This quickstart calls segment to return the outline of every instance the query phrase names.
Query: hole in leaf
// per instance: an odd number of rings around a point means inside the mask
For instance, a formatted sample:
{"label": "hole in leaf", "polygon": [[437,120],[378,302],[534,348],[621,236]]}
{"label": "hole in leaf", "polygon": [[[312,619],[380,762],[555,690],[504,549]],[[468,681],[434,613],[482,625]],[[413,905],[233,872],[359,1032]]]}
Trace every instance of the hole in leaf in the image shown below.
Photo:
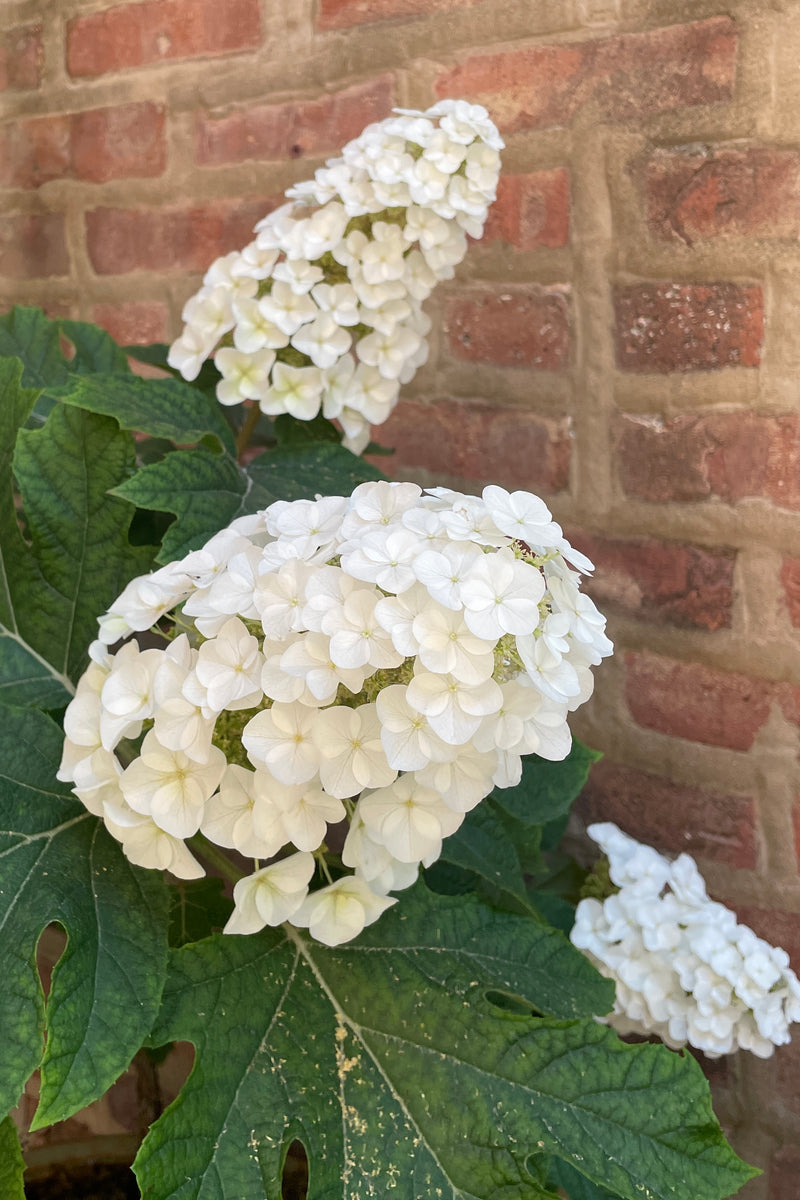
{"label": "hole in leaf", "polygon": [[281,1196],[282,1200],[306,1200],[308,1193],[309,1167],[307,1154],[304,1146],[300,1141],[294,1140],[289,1147],[283,1170]]}
{"label": "hole in leaf", "polygon": [[162,1110],[175,1100],[192,1072],[195,1058],[195,1049],[192,1043],[182,1041],[152,1050],[148,1050],[147,1055],[155,1070],[159,1101]]}
{"label": "hole in leaf", "polygon": [[52,981],[53,972],[66,947],[68,939],[67,934],[63,926],[57,923],[51,923],[43,931],[38,940],[36,950],[36,962],[45,999],[49,997]]}
{"label": "hole in leaf", "polygon": [[545,1016],[528,1001],[515,994],[492,989],[484,993],[486,1000],[494,1007],[502,1011],[518,1015],[539,1017]]}

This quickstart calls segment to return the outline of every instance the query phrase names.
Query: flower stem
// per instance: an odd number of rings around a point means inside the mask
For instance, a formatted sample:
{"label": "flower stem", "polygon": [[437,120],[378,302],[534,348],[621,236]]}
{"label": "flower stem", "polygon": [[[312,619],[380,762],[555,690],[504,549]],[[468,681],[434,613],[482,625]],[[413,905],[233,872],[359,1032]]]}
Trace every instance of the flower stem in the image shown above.
{"label": "flower stem", "polygon": [[185,840],[190,849],[209,864],[215,867],[223,877],[234,884],[244,877],[244,873],[223,853],[203,835],[199,832]]}
{"label": "flower stem", "polygon": [[241,461],[243,453],[247,449],[250,438],[258,422],[261,413],[258,404],[254,402],[245,417],[236,439],[236,446],[237,458]]}

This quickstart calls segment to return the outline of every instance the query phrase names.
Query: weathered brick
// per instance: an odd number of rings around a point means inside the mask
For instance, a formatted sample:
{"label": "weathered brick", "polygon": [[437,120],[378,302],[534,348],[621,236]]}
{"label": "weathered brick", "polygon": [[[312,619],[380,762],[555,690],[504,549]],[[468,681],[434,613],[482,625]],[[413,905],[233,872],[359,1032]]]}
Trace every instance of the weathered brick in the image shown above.
{"label": "weathered brick", "polygon": [[711,631],[730,627],[735,551],[728,549],[707,549],[699,546],[657,541],[653,539],[611,539],[587,533],[583,530],[568,530],[570,541],[591,558],[596,567],[595,575],[584,580],[583,587],[600,605],[615,604],[627,613],[656,622],[691,628],[703,628]]}
{"label": "weathered brick", "polygon": [[683,852],[723,863],[733,868],[756,868],[756,845],[754,804],[751,796],[720,793],[676,782],[604,759],[594,765],[584,789],[576,803],[576,812],[585,822],[612,821],[630,835],[663,851],[678,853]]}
{"label": "weathered brick", "polygon": [[250,159],[282,160],[332,152],[359,134],[366,125],[388,115],[394,102],[392,77],[384,74],[374,80],[354,85],[339,92],[323,96],[316,100],[267,105],[253,105],[226,115],[199,113],[196,119],[195,141],[197,162],[204,165],[234,162]]}
{"label": "weathered brick", "polygon": [[664,282],[640,284],[616,289],[614,296],[616,362],[621,370],[642,373],[666,373],[716,369],[728,366],[755,367],[759,365],[764,331],[764,304],[761,286],[730,283],[682,284]]}
{"label": "weathered brick", "polygon": [[787,607],[792,625],[800,627],[800,559],[787,557],[783,560],[781,572],[781,581],[784,589]]}
{"label": "weathered brick", "polygon": [[647,219],[651,229],[660,239],[677,238],[689,245],[700,239],[719,237],[759,237],[796,239],[800,231],[800,153],[762,145],[742,148],[693,147],[678,151],[658,150],[648,164],[646,174]]}
{"label": "weathered brick", "polygon": [[626,675],[625,694],[632,717],[641,726],[693,741],[740,751],[748,751],[756,734],[768,717],[772,701],[775,697],[775,687],[770,681],[718,670],[698,663],[681,662],[648,653],[631,652],[626,655]]}
{"label": "weathered brick", "polygon": [[561,167],[527,174],[500,175],[496,201],[491,205],[483,236],[484,241],[503,240],[521,251],[529,251],[541,247],[559,247],[567,245],[569,238],[570,215],[569,174],[566,168]]}
{"label": "weathered brick", "polygon": [[524,286],[478,287],[464,289],[446,299],[444,326],[452,353],[458,358],[504,366],[519,366],[553,371],[564,368],[568,363],[569,331],[567,300],[564,289],[548,289],[533,284]]}
{"label": "weathered brick", "polygon": [[276,205],[274,198],[222,200],[187,206],[146,209],[99,208],[85,212],[88,252],[95,271],[100,275],[123,274],[133,271],[164,271],[174,269],[205,271],[214,259],[251,241],[254,224]]}
{"label": "weathered brick", "polygon": [[620,478],[625,493],[650,501],[694,501],[715,497],[733,503],[747,497],[767,499],[787,509],[800,509],[800,418],[797,414],[769,417],[746,412],[727,412],[680,416],[666,420],[657,417],[626,415],[620,419],[617,455]]}
{"label": "weathered brick", "polygon": [[[770,1200],[797,1200],[798,1190],[798,1180],[800,1180],[800,1151],[790,1146],[784,1146],[773,1156],[769,1169],[769,1194]],[[785,1048],[779,1052],[783,1056],[786,1052]]]}
{"label": "weathered brick", "polygon": [[258,0],[144,0],[143,3],[117,5],[100,12],[74,18],[67,23],[67,68],[72,77],[95,77],[106,73],[167,60],[212,55],[216,56],[257,47],[262,42]]}
{"label": "weathered brick", "polygon": [[586,104],[607,120],[633,120],[642,115],[689,106],[712,104],[730,100],[734,83],[737,40],[736,25],[727,17],[715,17],[702,21],[576,43],[542,45],[490,54],[474,54],[438,77],[435,88],[439,97],[456,96],[485,104],[504,132],[563,125],[571,121]]}
{"label": "weathered brick", "polygon": [[74,178],[94,182],[104,182],[115,178],[152,177],[162,174],[166,165],[165,116],[163,107],[150,102],[141,102],[65,115],[31,118],[5,124],[0,130],[0,185],[33,189],[53,179]]}
{"label": "weathered brick", "polygon": [[526,409],[509,409],[476,402],[444,400],[430,406],[405,398],[377,433],[381,442],[396,449],[395,457],[378,459],[378,465],[388,474],[402,475],[404,468],[425,469],[473,482],[494,482],[509,487],[521,487],[550,493],[562,490],[568,485],[571,446],[569,418],[546,418]]}
{"label": "weathered brick", "polygon": [[0,91],[8,89],[34,89],[39,86],[44,59],[42,40],[42,27],[40,23],[9,28],[0,35]]}
{"label": "weathered brick", "polygon": [[400,19],[418,16],[427,16],[431,13],[469,7],[486,2],[486,0],[320,0],[317,22],[319,29],[345,28],[364,23],[370,23],[393,18]]}
{"label": "weathered brick", "polygon": [[166,304],[160,301],[128,301],[120,303],[107,303],[95,305],[92,311],[92,320],[103,328],[121,345],[141,345],[167,341],[168,319],[168,310]]}
{"label": "weathered brick", "polygon": [[70,261],[66,245],[63,213],[45,214],[9,214],[0,216],[0,276],[17,279],[36,278],[48,278],[68,275],[70,271]]}
{"label": "weathered brick", "polygon": [[[790,1045],[783,1046],[777,1053],[777,1090],[781,1100],[795,1113],[800,1114],[800,1039],[794,1036]],[[800,1179],[800,1146],[793,1161],[795,1187]],[[797,1193],[784,1192],[777,1188],[769,1193],[772,1200],[774,1195],[781,1200],[792,1195],[792,1200],[796,1200]],[[785,1161],[781,1159],[780,1164],[783,1169]],[[766,940],[772,941],[773,937],[769,935]],[[796,959],[793,967],[799,967]],[[796,914],[795,919],[800,921]],[[772,1174],[770,1178],[772,1184]]]}

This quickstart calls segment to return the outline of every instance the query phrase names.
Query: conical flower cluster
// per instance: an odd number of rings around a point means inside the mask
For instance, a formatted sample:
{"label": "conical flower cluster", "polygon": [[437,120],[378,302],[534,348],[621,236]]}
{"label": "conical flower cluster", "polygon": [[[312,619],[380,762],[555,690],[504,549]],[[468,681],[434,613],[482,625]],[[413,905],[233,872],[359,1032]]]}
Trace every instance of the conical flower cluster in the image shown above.
{"label": "conical flower cluster", "polygon": [[[579,573],[592,565],[569,546],[543,501],[528,493],[487,486],[482,498],[405,483],[375,482],[359,485],[351,496],[273,503],[265,512],[238,520],[194,553],[130,584],[101,623],[101,638],[65,717],[66,741],[60,776],[107,826],[132,861],[189,878],[203,873],[184,841],[199,831],[216,844],[258,861],[257,870],[237,884],[229,932],[244,933],[289,920],[331,945],[353,937],[394,901],[389,894],[406,887],[441,854],[442,842],[491,790],[519,782],[522,753],[562,760],[572,744],[566,716],[592,693],[591,667],[611,652],[603,618],[579,588]],[[329,826],[348,823],[334,881],[309,893],[317,862],[325,873]],[[156,624],[171,639],[160,648],[141,649],[132,637],[113,655],[107,646]]]}
{"label": "conical flower cluster", "polygon": [[225,406],[255,400],[264,414],[311,419],[319,413],[342,424],[346,445],[358,453],[368,444],[370,426],[384,422],[396,403],[400,388],[426,360],[430,322],[420,307],[439,280],[449,279],[467,251],[467,236],[480,237],[498,179],[502,141],[483,107],[446,99],[424,112],[398,109],[393,117],[368,127],[310,180],[286,191],[290,201],[256,225],[256,238],[249,246],[218,259],[207,272],[201,289],[183,308],[184,330],[170,349],[169,361],[188,381],[196,377],[204,360],[212,356],[222,376],[216,395]]}
{"label": "conical flower cluster", "polygon": [[570,939],[617,985],[614,1014],[605,1019],[620,1032],[654,1033],[675,1049],[688,1043],[714,1058],[743,1047],[766,1059],[776,1046],[790,1041],[789,1023],[800,1020],[800,983],[790,967],[787,953],[759,938],[726,907],[709,899],[694,859],[683,853],[674,862],[621,832],[614,824],[592,824],[587,831],[608,858],[610,878],[619,890],[603,902],[586,898],[579,903]]}

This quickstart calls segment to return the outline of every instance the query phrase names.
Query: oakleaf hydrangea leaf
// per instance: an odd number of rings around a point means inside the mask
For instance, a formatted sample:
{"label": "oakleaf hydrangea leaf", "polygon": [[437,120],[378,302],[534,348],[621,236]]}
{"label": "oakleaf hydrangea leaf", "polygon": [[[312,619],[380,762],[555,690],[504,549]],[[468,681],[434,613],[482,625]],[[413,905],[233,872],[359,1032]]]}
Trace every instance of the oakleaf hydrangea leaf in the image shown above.
{"label": "oakleaf hydrangea leaf", "polygon": [[383,477],[379,472],[338,444],[322,440],[300,448],[265,452],[243,469],[229,455],[213,453],[202,447],[189,451],[176,451],[159,462],[142,467],[133,477],[114,489],[114,494],[130,501],[142,508],[174,513],[177,518],[165,535],[159,557],[159,562],[169,562],[203,545],[213,534],[239,516],[259,511],[278,499],[289,500],[325,495],[348,494],[359,482]]}
{"label": "oakleaf hydrangea leaf", "polygon": [[10,1116],[0,1122],[0,1195],[5,1200],[25,1200],[25,1193],[23,1179],[24,1163],[17,1130]]}
{"label": "oakleaf hydrangea leaf", "polygon": [[293,1138],[304,1142],[310,1162],[309,1200],[343,1200],[390,1195],[398,1200],[440,1196],[453,1200],[528,1200],[542,1195],[541,1174],[530,1174],[543,1154],[554,1153],[629,1200],[721,1200],[753,1174],[729,1149],[712,1115],[707,1085],[695,1061],[651,1045],[628,1046],[597,1022],[544,1019],[492,1005],[486,995],[505,989],[541,1007],[537,988],[541,925],[456,898],[434,897],[420,884],[356,941],[330,950],[289,928],[241,938],[219,936],[176,950],[152,1044],[187,1038],[197,1047],[194,1070],[178,1099],[151,1129],[134,1166],[143,1194],[154,1200],[278,1200],[283,1159]]}
{"label": "oakleaf hydrangea leaf", "polygon": [[530,911],[527,890],[516,848],[496,810],[488,800],[469,812],[462,826],[444,841],[441,859],[473,873],[490,885]]}
{"label": "oakleaf hydrangea leaf", "polygon": [[181,444],[199,443],[204,436],[212,435],[232,453],[235,448],[233,435],[223,416],[220,405],[212,396],[175,379],[143,379],[139,376],[99,373],[87,376],[74,376],[53,391],[62,401],[98,413],[113,417],[123,429],[134,430]]}
{"label": "oakleaf hydrangea leaf", "polygon": [[[62,733],[44,712],[11,707],[0,710],[0,973],[0,1027],[3,1031],[3,1052],[0,1056],[0,1112],[13,1107],[32,1071],[42,1064],[41,1097],[35,1127],[66,1118],[100,1096],[128,1065],[153,1023],[164,981],[167,958],[168,894],[162,875],[133,866],[98,821],[54,778],[61,757]],[[36,965],[36,944],[44,928],[53,921],[63,925],[69,942],[53,974],[51,991],[45,1006]]]}
{"label": "oakleaf hydrangea leaf", "polygon": [[[96,635],[97,615],[105,610],[131,577],[147,569],[153,556],[150,547],[130,547],[127,531],[135,508],[127,501],[109,496],[108,492],[134,470],[134,440],[111,419],[66,406],[55,406],[43,427],[33,430],[18,428],[29,412],[36,393],[20,388],[20,363],[0,359],[0,527],[3,571],[0,577],[0,619],[4,639],[11,651],[0,669],[0,694],[5,702],[58,706],[68,700],[72,683],[85,666],[87,647]],[[12,470],[20,490],[27,537],[23,540],[14,503]]]}

